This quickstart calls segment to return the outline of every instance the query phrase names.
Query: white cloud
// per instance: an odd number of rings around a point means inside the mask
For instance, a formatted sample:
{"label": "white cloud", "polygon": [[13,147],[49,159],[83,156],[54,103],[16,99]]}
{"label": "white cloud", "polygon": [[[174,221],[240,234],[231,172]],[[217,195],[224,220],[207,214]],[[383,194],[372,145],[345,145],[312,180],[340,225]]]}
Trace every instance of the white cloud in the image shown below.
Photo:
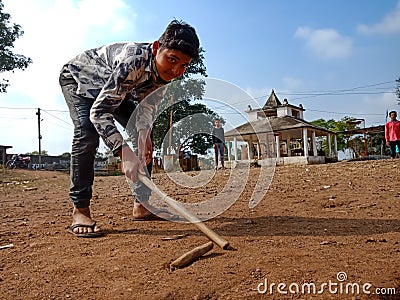
{"label": "white cloud", "polygon": [[353,42],[351,38],[344,36],[340,35],[336,30],[332,29],[319,29],[315,30],[308,27],[299,27],[296,31],[294,36],[297,38],[302,39],[306,41],[305,48],[313,54],[318,56],[319,58],[327,60],[332,59],[341,59],[349,57],[353,51]]}
{"label": "white cloud", "polygon": [[300,88],[304,88],[304,84],[302,80],[296,78],[290,77],[284,77],[282,80],[284,85],[284,89],[288,91],[293,90],[299,90]]}
{"label": "white cloud", "polygon": [[[25,71],[17,70],[13,73],[5,74],[1,76],[10,80],[10,84],[6,94],[2,95],[1,106],[12,107],[39,107],[45,110],[57,109],[67,111],[58,82],[59,71],[64,63],[84,50],[104,44],[116,41],[130,40],[135,33],[135,23],[137,16],[127,5],[124,0],[79,0],[46,0],[36,1],[14,0],[3,0],[4,11],[11,15],[11,22],[21,25],[24,35],[16,40],[13,52],[32,58],[33,62]],[[65,129],[69,127],[66,123],[44,113],[43,130],[43,149],[48,150],[50,154],[58,154],[69,150],[72,133]],[[17,152],[32,151],[37,147],[37,136],[33,135],[31,130],[28,138],[26,131],[26,124],[17,118],[13,120],[7,119],[0,120],[0,127],[9,126],[13,128],[12,132],[5,131],[0,142],[13,145]],[[57,116],[71,124],[68,113]],[[35,116],[33,111],[33,120],[28,128],[36,127]]]}
{"label": "white cloud", "polygon": [[[14,92],[32,99],[37,105],[54,108],[56,95],[60,95],[60,89],[58,85],[58,73],[64,63],[87,48],[98,46],[102,43],[108,43],[106,37],[115,36],[124,29],[124,31],[131,31],[130,20],[126,14],[126,6],[123,1],[116,0],[111,2],[106,0],[82,0],[78,2],[62,0],[51,1],[47,3],[40,1],[13,1],[5,1],[5,9],[13,17],[12,21],[21,25],[25,33],[15,44],[15,52],[32,58],[33,62],[25,71],[17,71],[9,76],[11,85],[8,94],[10,95]],[[23,5],[24,9],[19,8]]]}
{"label": "white cloud", "polygon": [[391,34],[400,32],[400,1],[399,1],[395,9],[384,17],[382,21],[376,24],[370,25],[358,25],[357,29],[360,33],[368,35],[369,34]]}

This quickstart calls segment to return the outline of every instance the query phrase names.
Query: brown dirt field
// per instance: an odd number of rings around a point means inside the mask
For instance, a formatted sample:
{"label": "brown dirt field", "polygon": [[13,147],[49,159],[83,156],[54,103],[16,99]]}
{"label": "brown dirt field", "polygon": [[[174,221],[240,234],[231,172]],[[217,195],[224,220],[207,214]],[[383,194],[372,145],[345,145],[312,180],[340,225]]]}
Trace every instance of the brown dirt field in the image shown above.
{"label": "brown dirt field", "polygon": [[[400,160],[341,162],[333,164],[301,166],[280,166],[276,168],[272,183],[261,203],[252,210],[248,205],[259,169],[253,168],[245,190],[232,207],[206,224],[230,242],[237,251],[226,251],[214,246],[213,250],[187,267],[171,271],[168,264],[187,251],[207,242],[207,238],[191,224],[156,221],[150,222],[134,222],[131,217],[132,201],[131,194],[123,176],[96,177],[92,209],[93,217],[108,235],[98,239],[81,239],[67,233],[65,229],[70,223],[71,206],[68,199],[69,178],[67,174],[45,171],[0,170],[0,247],[12,243],[13,247],[0,250],[0,299],[319,299],[400,299]],[[205,198],[208,194],[220,191],[230,173],[226,170],[221,172],[203,188],[198,188],[195,193],[172,185],[164,173],[154,174],[153,181],[172,197],[186,202],[193,198]],[[163,238],[186,233],[184,238],[164,242]],[[341,272],[347,273],[347,279],[341,281],[336,277]],[[395,287],[397,295],[378,295],[377,291],[393,293]],[[264,289],[266,280],[269,288],[264,295],[257,291]],[[316,292],[306,290],[312,284],[316,285]],[[357,295],[356,285],[362,288]],[[363,293],[363,287],[372,294]]]}

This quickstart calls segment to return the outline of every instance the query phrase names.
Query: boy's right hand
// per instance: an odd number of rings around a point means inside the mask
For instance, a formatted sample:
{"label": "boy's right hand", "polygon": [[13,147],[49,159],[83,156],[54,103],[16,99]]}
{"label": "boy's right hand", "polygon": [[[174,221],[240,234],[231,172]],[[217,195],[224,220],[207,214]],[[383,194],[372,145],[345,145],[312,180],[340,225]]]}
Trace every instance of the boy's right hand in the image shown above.
{"label": "boy's right hand", "polygon": [[151,162],[152,158],[152,143],[150,135],[150,130],[140,130],[138,134],[138,153],[139,159],[145,167],[147,165]]}
{"label": "boy's right hand", "polygon": [[127,177],[133,182],[137,182],[138,180],[138,173],[140,173],[144,175],[146,175],[141,162],[134,152],[132,151],[130,147],[124,147],[122,153],[121,162],[122,160],[122,169],[126,177]]}

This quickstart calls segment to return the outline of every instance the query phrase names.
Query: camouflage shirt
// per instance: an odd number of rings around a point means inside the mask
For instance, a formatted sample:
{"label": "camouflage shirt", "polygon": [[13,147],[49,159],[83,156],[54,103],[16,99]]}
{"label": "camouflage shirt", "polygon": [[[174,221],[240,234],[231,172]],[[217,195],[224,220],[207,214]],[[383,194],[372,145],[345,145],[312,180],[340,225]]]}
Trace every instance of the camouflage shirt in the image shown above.
{"label": "camouflage shirt", "polygon": [[76,93],[86,98],[94,100],[90,113],[90,119],[107,146],[115,153],[122,145],[123,139],[114,122],[113,112],[126,97],[132,98],[140,103],[137,112],[135,130],[150,129],[157,106],[162,97],[155,97],[143,99],[158,88],[168,83],[160,78],[154,65],[151,43],[116,43],[85,51],[63,66],[60,76],[60,82],[76,82],[78,85]]}

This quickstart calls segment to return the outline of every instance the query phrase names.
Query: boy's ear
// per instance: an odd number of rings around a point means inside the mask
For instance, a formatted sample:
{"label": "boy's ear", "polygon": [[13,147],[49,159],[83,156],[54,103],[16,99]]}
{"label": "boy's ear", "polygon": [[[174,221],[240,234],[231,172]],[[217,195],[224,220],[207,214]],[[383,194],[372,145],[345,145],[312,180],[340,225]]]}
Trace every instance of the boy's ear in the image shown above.
{"label": "boy's ear", "polygon": [[154,41],[153,43],[152,52],[153,55],[156,55],[159,48],[160,47],[160,43],[158,41]]}

